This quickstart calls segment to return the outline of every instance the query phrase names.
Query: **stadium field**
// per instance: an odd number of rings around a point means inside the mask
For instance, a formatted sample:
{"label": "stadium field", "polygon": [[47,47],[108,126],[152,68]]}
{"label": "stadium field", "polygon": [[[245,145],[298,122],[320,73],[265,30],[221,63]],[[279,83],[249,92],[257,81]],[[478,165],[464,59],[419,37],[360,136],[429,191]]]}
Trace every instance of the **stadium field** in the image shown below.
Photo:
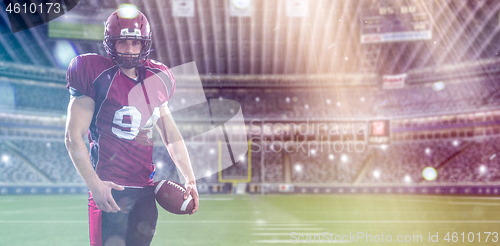
{"label": "stadium field", "polygon": [[[500,198],[492,197],[394,195],[244,195],[239,196],[227,195],[201,195],[201,207],[197,214],[190,216],[173,215],[161,209],[156,234],[152,245],[281,245],[298,243],[314,245],[320,243],[336,243],[361,245],[500,245]],[[83,195],[60,195],[20,196],[0,196],[0,246],[88,245],[87,215],[86,211],[87,197]]]}

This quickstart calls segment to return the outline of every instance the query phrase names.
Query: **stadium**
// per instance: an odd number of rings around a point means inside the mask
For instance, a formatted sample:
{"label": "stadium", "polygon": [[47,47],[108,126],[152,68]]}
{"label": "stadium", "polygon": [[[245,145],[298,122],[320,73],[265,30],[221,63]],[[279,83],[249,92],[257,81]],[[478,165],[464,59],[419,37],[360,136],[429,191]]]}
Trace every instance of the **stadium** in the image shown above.
{"label": "stadium", "polygon": [[[39,12],[21,17],[8,4],[31,2],[4,1],[0,14],[0,245],[89,245],[87,202],[89,190],[73,165],[65,145],[65,131],[69,98],[65,71],[74,56],[91,53],[107,56],[103,43],[103,21],[118,7],[138,9],[150,19],[153,36],[151,59],[161,61],[172,69],[178,85],[169,107],[189,152],[200,196],[200,209],[195,215],[175,215],[161,209],[153,245],[265,245],[335,243],[362,245],[408,244],[417,245],[497,245],[500,231],[499,195],[500,191],[500,109],[500,29],[500,1],[486,0],[177,0],[127,1],[117,0],[43,1],[63,4],[63,13],[49,21]],[[183,181],[158,133],[154,132],[153,162],[156,167],[155,180]]]}

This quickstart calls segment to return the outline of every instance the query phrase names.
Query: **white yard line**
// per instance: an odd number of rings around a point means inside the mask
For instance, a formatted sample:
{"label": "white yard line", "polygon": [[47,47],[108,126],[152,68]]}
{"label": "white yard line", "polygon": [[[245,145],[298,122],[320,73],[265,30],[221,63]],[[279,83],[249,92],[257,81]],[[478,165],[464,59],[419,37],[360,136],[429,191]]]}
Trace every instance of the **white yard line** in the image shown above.
{"label": "white yard line", "polygon": [[258,223],[254,226],[263,227],[271,227],[275,226],[277,227],[290,226],[294,227],[293,226],[303,227],[316,226],[313,224],[299,224],[297,223],[293,224],[281,223],[277,224],[270,222],[272,223]]}
{"label": "white yard line", "polygon": [[206,198],[200,197],[199,200],[202,201],[231,201],[236,199],[233,198]]}
{"label": "white yard line", "polygon": [[317,242],[307,242],[303,241],[299,242],[288,240],[254,240],[250,242],[253,243],[295,243],[293,244],[301,243],[309,243],[307,244],[316,243],[350,243],[348,242],[338,242],[334,241],[328,242],[329,241]]}
{"label": "white yard line", "polygon": [[[352,220],[353,221],[345,220],[327,220],[323,221],[301,221],[307,223],[327,223],[331,224],[340,223],[344,223],[348,224],[351,223],[358,224],[389,223],[417,223],[415,224],[424,223],[500,223],[500,220],[485,221],[471,220],[470,221],[466,220],[434,220],[430,221],[418,220],[411,220],[407,221],[401,220],[380,220],[376,221],[370,220],[372,221]],[[170,220],[168,221],[158,221],[158,223],[194,223],[198,224],[209,223],[217,224],[222,223],[222,224],[241,223],[256,223],[256,221],[213,221],[193,220],[195,221],[176,220],[174,221]],[[272,223],[287,223],[287,221],[269,221]]]}
{"label": "white yard line", "polygon": [[[500,220],[489,221],[465,220],[456,220],[430,221],[413,221],[391,220],[386,221],[303,221],[307,223],[330,224],[388,224],[393,223],[406,224],[404,223],[413,224],[423,224],[430,223],[434,224],[447,223],[458,223],[462,224],[473,223],[481,224],[500,223]],[[192,224],[190,223],[197,224],[251,224],[256,222],[254,221],[201,221],[197,220],[193,221],[187,221],[183,220],[179,221],[178,220],[174,221],[158,221],[158,223],[167,224],[177,224],[181,223]],[[88,220],[0,220],[0,223],[88,223]],[[255,230],[295,230],[293,229],[302,230],[308,230],[312,229],[319,230],[323,230],[320,228],[261,228],[259,225],[259,228],[252,228]],[[287,221],[280,221],[281,223],[285,223]]]}
{"label": "white yard line", "polygon": [[[252,233],[252,235],[261,236],[272,236],[276,235],[291,236],[289,235],[293,232],[288,232],[290,233]],[[294,232],[297,234],[293,234],[297,236],[300,235],[322,235],[326,232],[310,233],[298,233]],[[336,235],[338,234],[330,233],[328,234]]]}
{"label": "white yard line", "polygon": [[11,224],[13,223],[18,224],[22,224],[26,223],[31,224],[43,224],[47,223],[54,224],[62,224],[81,223],[88,223],[88,221],[86,220],[69,220],[65,221],[57,220],[35,220],[31,221],[27,220],[0,220],[0,224],[4,224],[3,223],[7,224]]}
{"label": "white yard line", "polygon": [[256,230],[271,231],[309,231],[314,230],[319,231],[324,229],[321,228],[252,228],[252,230]]}

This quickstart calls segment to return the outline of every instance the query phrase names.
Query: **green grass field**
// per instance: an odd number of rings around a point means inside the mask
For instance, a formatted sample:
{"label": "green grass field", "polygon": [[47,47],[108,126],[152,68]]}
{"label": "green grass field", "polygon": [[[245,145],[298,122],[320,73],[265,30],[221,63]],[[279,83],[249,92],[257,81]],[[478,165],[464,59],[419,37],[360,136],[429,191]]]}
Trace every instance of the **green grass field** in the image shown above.
{"label": "green grass field", "polygon": [[[152,245],[277,245],[295,243],[299,240],[308,245],[315,245],[319,243],[338,243],[359,245],[500,245],[500,198],[492,197],[432,196],[404,195],[248,195],[241,196],[224,195],[202,195],[200,209],[197,214],[190,216],[173,215],[160,209],[160,214],[156,234]],[[36,195],[32,196],[0,196],[0,245],[15,246],[72,245],[70,246],[89,245],[87,223],[87,197],[83,195]]]}

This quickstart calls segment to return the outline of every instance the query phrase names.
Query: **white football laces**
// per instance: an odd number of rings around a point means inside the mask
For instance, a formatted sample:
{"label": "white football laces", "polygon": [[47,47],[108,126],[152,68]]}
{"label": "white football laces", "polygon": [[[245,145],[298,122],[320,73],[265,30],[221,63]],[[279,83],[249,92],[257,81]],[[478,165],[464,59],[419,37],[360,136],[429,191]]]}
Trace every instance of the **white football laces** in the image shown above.
{"label": "white football laces", "polygon": [[171,181],[168,181],[167,183],[175,187],[180,190],[184,193],[187,191],[181,186]]}

